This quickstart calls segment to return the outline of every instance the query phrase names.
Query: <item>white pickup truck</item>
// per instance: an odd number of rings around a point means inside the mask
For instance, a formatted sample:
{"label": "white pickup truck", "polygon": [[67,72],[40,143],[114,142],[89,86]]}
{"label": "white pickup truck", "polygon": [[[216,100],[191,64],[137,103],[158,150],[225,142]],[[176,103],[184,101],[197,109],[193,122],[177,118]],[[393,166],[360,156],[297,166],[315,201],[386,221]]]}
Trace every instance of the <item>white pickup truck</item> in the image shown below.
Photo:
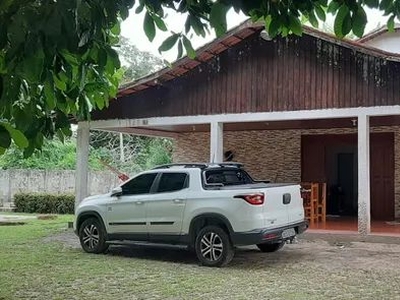
{"label": "white pickup truck", "polygon": [[74,226],[75,232],[79,237],[82,248],[88,253],[101,253],[107,250],[110,243],[129,241],[183,245],[195,250],[197,257],[202,264],[208,266],[224,266],[232,260],[235,246],[246,245],[257,245],[262,252],[271,252],[279,250],[287,240],[290,240],[307,229],[299,185],[266,183],[254,181],[240,164],[226,163],[222,164],[174,164],[162,166],[139,174],[108,193],[83,199],[76,209]]}

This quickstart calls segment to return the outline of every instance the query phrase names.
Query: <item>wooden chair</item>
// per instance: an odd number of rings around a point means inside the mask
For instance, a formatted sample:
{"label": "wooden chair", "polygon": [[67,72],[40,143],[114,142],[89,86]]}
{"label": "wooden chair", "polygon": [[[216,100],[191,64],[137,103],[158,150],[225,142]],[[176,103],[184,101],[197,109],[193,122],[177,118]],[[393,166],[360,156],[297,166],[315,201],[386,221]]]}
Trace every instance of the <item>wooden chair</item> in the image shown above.
{"label": "wooden chair", "polygon": [[325,226],[326,220],[326,183],[301,183],[301,188],[302,186],[301,192],[303,200],[303,204],[306,218],[311,226],[321,223]]}
{"label": "wooden chair", "polygon": [[304,212],[305,210],[305,217],[308,221],[310,225],[313,225],[318,221],[316,213],[317,206],[316,208],[317,202],[315,201],[315,197],[313,193],[313,187],[315,191],[315,185],[311,183],[303,183],[301,184],[302,188],[301,193],[302,193]]}
{"label": "wooden chair", "polygon": [[327,188],[327,184],[325,183],[321,183],[320,185],[319,183],[320,195],[318,200],[317,209],[317,216],[318,222],[320,222],[325,225],[326,223],[326,206]]}

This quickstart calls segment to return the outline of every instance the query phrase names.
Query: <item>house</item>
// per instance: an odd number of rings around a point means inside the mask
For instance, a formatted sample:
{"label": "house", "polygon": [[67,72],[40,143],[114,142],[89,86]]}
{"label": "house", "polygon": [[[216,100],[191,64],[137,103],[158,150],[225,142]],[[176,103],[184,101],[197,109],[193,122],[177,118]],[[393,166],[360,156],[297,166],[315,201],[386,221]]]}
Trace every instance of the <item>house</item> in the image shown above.
{"label": "house", "polygon": [[379,34],[364,43],[337,39],[331,35],[306,27],[302,36],[270,39],[259,25],[246,22],[200,49],[196,59],[183,58],[168,68],[122,87],[117,99],[111,101],[107,109],[94,112],[90,123],[80,122],[78,128],[78,153],[77,200],[86,195],[88,138],[90,128],[143,135],[174,138],[174,161],[184,162],[195,161],[223,162],[226,151],[237,161],[241,161],[255,178],[283,182],[327,182],[329,194],[327,206],[328,214],[346,214],[358,220],[359,234],[370,234],[372,220],[392,221],[400,216],[400,55],[375,48],[370,44]]}
{"label": "house", "polygon": [[394,32],[389,32],[386,26],[382,26],[371,32],[366,35],[362,38],[356,42],[361,43],[367,46],[372,47],[392,53],[400,54],[400,24],[396,24],[394,28]]}

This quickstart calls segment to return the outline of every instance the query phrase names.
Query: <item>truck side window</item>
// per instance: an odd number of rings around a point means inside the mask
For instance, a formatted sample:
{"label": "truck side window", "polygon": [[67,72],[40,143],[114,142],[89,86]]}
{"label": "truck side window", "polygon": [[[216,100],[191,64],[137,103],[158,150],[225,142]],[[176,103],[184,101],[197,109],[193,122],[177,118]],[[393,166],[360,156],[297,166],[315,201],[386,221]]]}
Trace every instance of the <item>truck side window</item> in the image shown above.
{"label": "truck side window", "polygon": [[170,192],[182,190],[188,186],[188,175],[185,173],[162,173],[157,192],[161,193],[162,192]]}
{"label": "truck side window", "polygon": [[218,184],[229,185],[248,184],[253,182],[249,175],[243,171],[241,170],[223,170],[220,169],[216,170],[212,170],[206,171],[205,175],[206,177],[206,184]]}
{"label": "truck side window", "polygon": [[132,195],[145,194],[149,193],[155,178],[156,178],[157,173],[153,173],[149,174],[144,174],[134,178],[123,185],[122,186],[123,195]]}

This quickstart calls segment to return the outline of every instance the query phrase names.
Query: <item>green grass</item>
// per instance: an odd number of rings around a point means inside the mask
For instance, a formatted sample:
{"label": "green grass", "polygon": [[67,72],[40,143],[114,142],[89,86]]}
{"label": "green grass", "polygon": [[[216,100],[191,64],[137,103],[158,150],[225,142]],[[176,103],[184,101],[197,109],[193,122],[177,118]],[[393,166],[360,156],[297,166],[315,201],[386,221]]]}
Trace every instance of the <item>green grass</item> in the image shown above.
{"label": "green grass", "polygon": [[[21,226],[0,226],[0,299],[174,299],[365,299],[399,299],[399,291],[398,280],[400,272],[397,266],[392,265],[387,269],[379,268],[375,270],[365,261],[373,252],[348,256],[349,252],[327,245],[316,247],[318,242],[306,242],[286,247],[280,252],[266,255],[253,249],[239,250],[229,267],[219,269],[200,267],[194,255],[185,250],[141,247],[113,247],[107,255],[92,255],[84,253],[79,247],[71,231],[66,229],[68,221],[72,221],[72,216],[60,216],[55,220],[32,220]],[[365,263],[365,267],[356,262],[357,268],[352,268],[345,259],[360,259],[360,263]],[[398,261],[400,251],[396,248],[392,248],[390,253],[393,257],[393,262]],[[329,261],[345,260],[334,268]],[[377,257],[371,257],[372,262]],[[350,248],[345,250],[354,251]]]}

